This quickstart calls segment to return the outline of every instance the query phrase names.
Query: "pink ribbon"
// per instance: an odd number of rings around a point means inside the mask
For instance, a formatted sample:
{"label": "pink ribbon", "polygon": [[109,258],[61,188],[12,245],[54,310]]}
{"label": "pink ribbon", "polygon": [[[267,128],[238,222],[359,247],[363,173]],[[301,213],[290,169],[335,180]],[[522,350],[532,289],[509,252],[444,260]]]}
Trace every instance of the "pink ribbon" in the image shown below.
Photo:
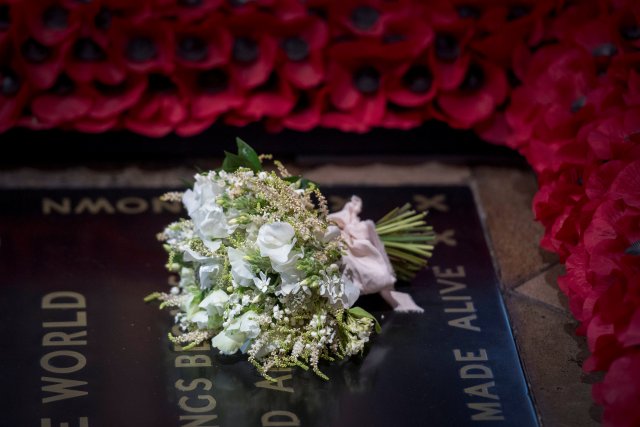
{"label": "pink ribbon", "polygon": [[423,312],[424,310],[415,303],[409,294],[395,291],[394,287],[396,277],[381,240],[376,231],[374,222],[370,220],[360,220],[359,215],[362,208],[362,200],[356,196],[352,196],[350,201],[345,205],[343,209],[328,216],[329,221],[334,223],[338,227],[347,247],[347,254],[342,257],[347,269],[351,272],[353,281],[362,294],[379,293],[397,312]]}

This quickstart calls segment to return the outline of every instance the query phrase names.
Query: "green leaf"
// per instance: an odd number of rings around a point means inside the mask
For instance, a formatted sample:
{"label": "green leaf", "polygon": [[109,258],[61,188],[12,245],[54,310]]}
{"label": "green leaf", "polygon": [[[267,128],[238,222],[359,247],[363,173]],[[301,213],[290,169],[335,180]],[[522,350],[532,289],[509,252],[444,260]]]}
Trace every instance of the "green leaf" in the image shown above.
{"label": "green leaf", "polygon": [[238,156],[244,160],[250,169],[256,172],[262,171],[262,166],[259,157],[253,148],[240,138],[236,138],[236,142],[238,149]]}
{"label": "green leaf", "polygon": [[353,307],[348,310],[348,311],[350,315],[355,317],[358,318],[368,318],[372,319],[375,323],[375,331],[378,333],[382,332],[381,331],[381,327],[378,321],[373,315],[362,308],[360,307]]}
{"label": "green leaf", "polygon": [[241,139],[237,137],[236,141],[238,150],[237,154],[232,153],[225,151],[225,157],[222,164],[222,170],[230,173],[235,171],[239,168],[244,167],[253,170],[255,173],[263,170],[260,160],[256,152],[245,142]]}

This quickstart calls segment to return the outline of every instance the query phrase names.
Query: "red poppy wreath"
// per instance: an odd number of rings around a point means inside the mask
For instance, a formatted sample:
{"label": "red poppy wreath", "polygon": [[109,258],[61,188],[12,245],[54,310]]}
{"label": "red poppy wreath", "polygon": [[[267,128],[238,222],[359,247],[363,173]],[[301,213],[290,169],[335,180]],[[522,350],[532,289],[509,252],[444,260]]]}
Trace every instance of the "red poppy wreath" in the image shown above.
{"label": "red poppy wreath", "polygon": [[605,426],[640,426],[640,269],[640,3],[632,0],[575,1],[545,0],[456,1],[308,0],[223,1],[219,0],[39,0],[0,0],[0,132],[17,126],[35,129],[64,128],[90,133],[122,128],[150,136],[197,134],[216,122],[239,126],[259,120],[272,131],[284,129],[307,130],[320,126],[361,133],[377,127],[409,129],[434,118],[455,128],[472,129],[483,139],[512,147],[524,155],[538,175],[540,189],[534,200],[534,212],[546,231],[541,245],[559,255],[568,272],[558,280],[592,352],[583,369],[607,371],[603,381],[593,387],[595,401],[603,406]]}

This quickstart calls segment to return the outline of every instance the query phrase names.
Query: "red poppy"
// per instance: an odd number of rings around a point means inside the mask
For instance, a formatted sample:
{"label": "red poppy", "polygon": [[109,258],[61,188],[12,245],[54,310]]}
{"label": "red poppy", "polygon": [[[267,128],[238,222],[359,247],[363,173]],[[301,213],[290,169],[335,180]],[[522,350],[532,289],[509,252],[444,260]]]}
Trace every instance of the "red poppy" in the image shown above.
{"label": "red poppy", "polygon": [[135,72],[142,73],[159,72],[170,73],[174,66],[173,60],[175,49],[174,33],[173,28],[169,28],[167,24],[161,21],[154,21],[147,19],[140,22],[134,22],[121,18],[113,18],[109,32],[111,39],[109,47],[109,55],[120,60],[127,68]]}
{"label": "red poppy", "polygon": [[0,132],[3,132],[16,124],[28,99],[30,92],[28,85],[20,75],[14,68],[8,64],[0,67]]}
{"label": "red poppy", "polygon": [[233,40],[227,29],[223,26],[224,18],[220,16],[211,16],[200,24],[188,23],[178,24],[175,29],[175,60],[177,64],[187,68],[208,69],[223,65],[229,62],[232,50]]}
{"label": "red poppy", "polygon": [[95,122],[109,122],[116,118],[130,108],[137,104],[147,87],[147,81],[146,77],[133,74],[129,74],[125,80],[115,85],[110,85],[99,82],[93,82],[92,87],[94,94],[94,102],[86,117],[87,120],[91,120]]}
{"label": "red poppy", "polygon": [[159,14],[168,17],[172,19],[176,19],[180,22],[191,22],[201,20],[206,17],[212,16],[210,15],[222,6],[226,2],[223,0],[156,0],[156,6],[159,10]]}
{"label": "red poppy", "polygon": [[488,62],[482,61],[475,61],[468,68],[464,79],[456,91],[442,92],[438,95],[437,104],[444,118],[452,127],[461,128],[469,128],[488,119],[506,98],[508,89],[506,78],[504,70]]}
{"label": "red poppy", "polygon": [[41,44],[48,46],[52,46],[57,45],[70,38],[80,27],[82,23],[82,4],[65,4],[55,0],[44,0],[36,2],[30,3],[28,7],[18,7],[17,9],[20,13],[20,19],[25,25],[27,31],[30,36]]}
{"label": "red poppy", "polygon": [[239,107],[244,103],[245,97],[244,91],[226,68],[213,68],[205,70],[183,69],[178,70],[180,78],[176,81],[181,91],[190,102],[189,113],[190,123],[189,128],[194,129],[207,123],[212,123],[222,114]]}
{"label": "red poppy", "polygon": [[293,108],[296,102],[296,95],[291,86],[288,82],[280,77],[277,73],[273,72],[265,83],[248,93],[245,102],[239,110],[240,114],[253,120],[257,120],[263,117],[285,117]]}
{"label": "red poppy", "polygon": [[640,352],[636,349],[630,349],[619,356],[611,365],[602,382],[593,386],[593,395],[596,402],[604,406],[603,424],[612,427],[631,427],[640,425],[640,411],[638,411],[638,402],[640,398]]}
{"label": "red poppy", "polygon": [[187,101],[186,96],[171,76],[151,72],[148,76],[148,89],[135,106],[128,110],[123,119],[123,125],[128,129],[140,134],[152,137],[159,137],[170,133],[176,126],[184,121],[188,116]]}
{"label": "red poppy", "polygon": [[328,13],[333,37],[351,37],[355,36],[376,37],[381,37],[385,34],[387,25],[394,19],[410,18],[412,12],[416,11],[410,1],[403,1],[391,3],[383,0],[345,0],[337,2],[330,2]]}
{"label": "red poppy", "polygon": [[13,41],[12,52],[14,52],[16,65],[23,71],[27,79],[32,87],[38,89],[45,89],[52,86],[63,68],[66,52],[70,47],[70,43],[66,42],[55,46],[46,46],[25,34],[21,31],[17,31]]}
{"label": "red poppy", "polygon": [[273,69],[276,55],[276,42],[270,31],[275,24],[272,16],[261,12],[243,14],[238,16],[234,15],[228,18],[227,24],[233,37],[233,43],[231,59],[229,66],[232,74],[243,88],[252,89],[264,83],[269,77]]}
{"label": "red poppy", "polygon": [[588,134],[585,142],[598,160],[604,160],[623,159],[627,158],[629,151],[638,146],[640,142],[640,108],[635,107],[627,110],[596,121],[593,127]]}
{"label": "red poppy", "polygon": [[125,69],[121,61],[114,56],[114,52],[107,49],[106,45],[102,45],[88,36],[81,36],[73,41],[66,55],[65,66],[65,70],[74,81],[85,83],[96,80],[106,84],[119,84],[125,77]]}
{"label": "red poppy", "polygon": [[328,67],[327,86],[330,100],[336,111],[328,111],[323,118],[323,125],[361,132],[379,124],[384,116],[387,102],[386,89],[386,81],[389,77],[391,70],[397,66],[395,63],[364,55],[358,55],[355,50],[352,55],[347,56],[339,50],[333,57]]}
{"label": "red poppy", "polygon": [[271,131],[278,131],[284,128],[300,131],[308,131],[320,125],[323,112],[327,102],[327,92],[325,88],[321,88],[317,90],[303,91],[298,92],[296,102],[289,114],[280,118],[269,118],[266,123],[267,128]]}
{"label": "red poppy", "polygon": [[315,87],[324,80],[325,70],[324,49],[328,40],[328,29],[326,23],[316,17],[309,15],[282,22],[276,29],[276,34],[279,46],[277,60],[278,66],[283,78],[287,80],[297,88],[304,89]]}
{"label": "red poppy", "polygon": [[63,73],[58,76],[52,87],[39,94],[35,95],[31,103],[31,109],[34,115],[40,122],[57,126],[61,126],[85,116],[90,110],[93,104],[93,97],[90,88],[86,85],[74,83],[67,74]]}

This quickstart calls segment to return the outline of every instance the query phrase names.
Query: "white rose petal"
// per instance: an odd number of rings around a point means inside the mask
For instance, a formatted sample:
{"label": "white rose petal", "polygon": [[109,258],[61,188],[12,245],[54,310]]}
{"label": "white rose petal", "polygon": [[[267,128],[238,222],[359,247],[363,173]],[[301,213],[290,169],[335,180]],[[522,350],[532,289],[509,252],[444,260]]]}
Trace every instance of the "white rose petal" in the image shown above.
{"label": "white rose petal", "polygon": [[193,315],[190,320],[198,325],[199,328],[206,328],[208,325],[208,317],[209,317],[207,312],[203,310],[200,310]]}
{"label": "white rose petal", "polygon": [[261,227],[258,233],[257,245],[259,246],[261,256],[265,257],[269,257],[273,264],[280,264],[285,263],[288,259],[289,254],[295,243],[295,232],[292,226],[285,222],[275,222],[270,224],[266,224]]}

